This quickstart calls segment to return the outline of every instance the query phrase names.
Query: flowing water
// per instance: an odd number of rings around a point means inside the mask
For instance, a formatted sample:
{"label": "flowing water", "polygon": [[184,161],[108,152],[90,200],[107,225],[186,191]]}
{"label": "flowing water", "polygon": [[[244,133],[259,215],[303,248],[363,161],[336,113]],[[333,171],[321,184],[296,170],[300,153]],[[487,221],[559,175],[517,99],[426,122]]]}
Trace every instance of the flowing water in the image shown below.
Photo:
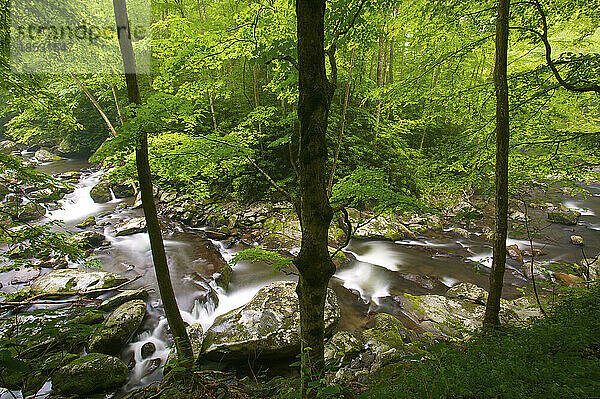
{"label": "flowing water", "polygon": [[[487,271],[491,263],[492,248],[490,244],[474,234],[472,239],[451,237],[431,238],[421,237],[416,239],[393,242],[383,241],[353,240],[345,250],[352,260],[339,267],[331,282],[331,286],[336,292],[342,309],[342,318],[339,328],[352,331],[364,327],[370,313],[379,311],[396,312],[394,297],[403,293],[420,294],[433,293],[442,294],[450,287],[461,282],[472,282],[487,289],[488,283]],[[273,281],[293,278],[292,276],[274,275],[270,267],[263,264],[239,263],[234,269],[228,289],[224,290],[216,285],[213,278],[223,261],[231,258],[232,254],[245,247],[237,246],[228,249],[220,242],[207,239],[201,229],[192,229],[163,219],[165,245],[175,292],[184,321],[190,325],[200,323],[205,332],[218,316],[247,303],[260,288]],[[94,203],[88,194],[101,177],[101,172],[90,170],[84,161],[63,160],[39,166],[40,170],[49,173],[60,173],[72,170],[80,170],[84,172],[74,192],[66,196],[60,203],[60,208],[50,212],[47,218],[63,221],[65,230],[77,231],[76,225],[92,214],[98,222],[94,229],[104,233],[109,244],[95,250],[94,255],[101,261],[103,270],[119,273],[130,278],[140,276],[129,288],[143,287],[156,288],[156,282],[147,234],[143,233],[120,237],[115,236],[114,225],[122,221],[143,215],[142,210],[131,208],[132,200],[113,200],[104,204]],[[132,366],[125,391],[162,379],[162,368],[168,358],[171,344],[158,293],[152,290],[148,308],[149,314],[141,331],[123,351],[121,357]],[[582,258],[581,250],[568,244],[568,237],[572,234],[583,235],[589,256],[599,254],[600,206],[600,186],[590,186],[591,197],[566,200],[564,204],[583,213],[578,226],[552,225],[534,240],[534,247],[543,249],[546,254],[541,261],[575,262]],[[519,288],[528,284],[520,266],[509,261],[504,294],[509,299],[519,295]],[[154,353],[144,359],[141,352],[143,346],[150,342],[156,347]],[[516,244],[522,249],[529,247],[529,240],[510,239],[508,244]],[[206,300],[207,293],[212,290],[219,299]],[[1,277],[6,289],[10,275]],[[48,392],[49,386],[44,386],[43,391]],[[21,288],[18,284],[9,290]]]}

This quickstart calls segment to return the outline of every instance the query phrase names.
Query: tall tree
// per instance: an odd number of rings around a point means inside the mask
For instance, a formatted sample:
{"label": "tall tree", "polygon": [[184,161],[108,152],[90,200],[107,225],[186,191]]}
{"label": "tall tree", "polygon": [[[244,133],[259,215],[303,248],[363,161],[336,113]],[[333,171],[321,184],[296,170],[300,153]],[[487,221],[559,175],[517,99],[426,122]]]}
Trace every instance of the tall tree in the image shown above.
{"label": "tall tree", "polygon": [[507,65],[509,22],[509,6],[510,0],[499,0],[497,11],[496,28],[496,42],[494,76],[496,99],[496,153],[495,176],[495,223],[493,253],[493,262],[490,274],[490,290],[487,302],[483,325],[485,329],[489,330],[499,326],[500,299],[502,292],[506,258],[506,247],[508,208],[508,171],[509,149],[509,105],[507,75]]}
{"label": "tall tree", "polygon": [[[328,229],[334,212],[328,200],[326,171],[327,151],[326,136],[329,110],[335,89],[335,85],[327,79],[325,64],[324,30],[325,0],[296,0],[299,79],[299,91],[298,114],[300,125],[299,182],[300,199],[297,208],[301,224],[302,238],[300,251],[294,262],[300,274],[297,290],[300,309],[300,334],[302,350],[301,374],[302,380],[302,398],[315,397],[316,393],[308,388],[314,382],[318,383],[324,376],[324,310],[328,281],[335,271],[328,249]],[[332,60],[332,73],[335,75],[335,64]],[[328,54],[333,61],[334,54],[331,50]]]}
{"label": "tall tree", "polygon": [[[136,164],[143,208],[145,216],[157,281],[161,298],[170,329],[173,335],[179,359],[184,367],[189,368],[193,367],[193,352],[187,332],[177,304],[170,277],[166,255],[154,200],[148,154],[148,144],[147,133],[141,128],[139,135],[139,141],[136,146]],[[119,44],[122,55],[129,101],[133,104],[141,105],[142,101],[138,83],[135,60],[129,29],[129,22],[127,12],[126,0],[113,0],[116,24],[119,35]]]}

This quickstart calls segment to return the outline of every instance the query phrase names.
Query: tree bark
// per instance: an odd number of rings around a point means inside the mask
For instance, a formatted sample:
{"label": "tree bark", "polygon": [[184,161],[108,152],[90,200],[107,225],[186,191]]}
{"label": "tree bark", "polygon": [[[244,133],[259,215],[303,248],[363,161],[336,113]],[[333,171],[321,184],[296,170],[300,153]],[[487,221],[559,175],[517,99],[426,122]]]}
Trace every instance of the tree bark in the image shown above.
{"label": "tree bark", "polygon": [[124,118],[122,114],[120,106],[114,84],[111,83],[111,88],[113,95],[114,101],[118,116],[122,127],[124,124]]}
{"label": "tree bark", "polygon": [[[143,208],[150,242],[153,261],[158,285],[161,298],[170,329],[173,335],[181,365],[189,369],[193,366],[194,360],[192,349],[186,329],[178,307],[171,282],[165,250],[154,201],[148,154],[148,144],[146,132],[142,130],[136,150],[136,163]],[[119,43],[123,60],[129,101],[138,105],[142,104],[138,83],[134,55],[131,40],[128,34],[123,34],[122,30],[129,31],[129,24],[125,0],[113,0],[117,30],[119,34]]]}
{"label": "tree bark", "polygon": [[300,144],[299,163],[300,200],[296,207],[299,214],[302,234],[301,249],[294,262],[300,274],[297,290],[300,307],[300,335],[302,351],[301,373],[303,398],[316,397],[316,390],[308,388],[324,378],[324,306],[328,281],[336,270],[328,251],[328,230],[333,214],[326,192],[326,175],[327,147],[326,137],[328,113],[335,89],[335,85],[328,81],[326,74],[324,44],[324,28],[325,0],[296,0],[299,77],[299,93],[298,114],[300,125]]}
{"label": "tree bark", "polygon": [[209,100],[209,104],[213,126],[213,127],[215,134],[218,133],[218,127],[214,109],[213,100],[213,94],[212,90],[208,90],[207,95]]}
{"label": "tree bark", "polygon": [[496,24],[496,43],[494,77],[496,96],[496,151],[495,184],[496,190],[493,262],[490,274],[490,289],[483,324],[485,331],[496,328],[500,326],[499,313],[506,259],[506,246],[508,207],[508,171],[509,149],[509,105],[507,75],[507,68],[509,4],[509,0],[499,0]]}
{"label": "tree bark", "polygon": [[115,129],[105,113],[99,104],[96,100],[82,83],[71,71],[69,74],[76,83],[92,103],[99,113],[105,122],[114,138],[118,135]]}

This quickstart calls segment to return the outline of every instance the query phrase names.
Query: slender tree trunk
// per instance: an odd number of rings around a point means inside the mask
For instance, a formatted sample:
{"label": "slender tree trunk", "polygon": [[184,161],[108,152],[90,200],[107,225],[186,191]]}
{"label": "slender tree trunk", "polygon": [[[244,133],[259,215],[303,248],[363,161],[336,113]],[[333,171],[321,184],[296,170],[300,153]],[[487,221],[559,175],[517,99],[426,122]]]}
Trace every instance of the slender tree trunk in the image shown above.
{"label": "slender tree trunk", "polygon": [[[385,42],[382,35],[379,39],[379,47],[377,69],[377,87],[379,88],[383,87],[384,79],[383,81],[384,75],[384,46]],[[381,106],[382,102],[380,98],[377,103],[376,114],[376,126],[378,127],[380,122]]]}
{"label": "slender tree trunk", "polygon": [[115,88],[113,84],[111,82],[111,88],[113,95],[114,101],[118,116],[122,127],[124,124],[124,118],[122,114],[120,106]]}
{"label": "slender tree trunk", "polygon": [[342,116],[340,132],[338,136],[336,149],[333,163],[331,172],[329,178],[327,193],[328,197],[330,197],[337,163],[341,146],[342,139],[344,132],[346,116],[347,109],[349,98],[352,75],[355,59],[355,48],[353,48],[351,58],[351,63],[350,65],[347,83],[342,111]]}
{"label": "slender tree trunk", "polygon": [[496,96],[496,153],[495,182],[496,192],[493,261],[490,277],[490,290],[487,302],[483,326],[487,330],[500,326],[499,314],[506,258],[506,247],[508,204],[508,169],[509,147],[509,107],[507,76],[507,61],[509,26],[509,0],[499,0],[496,24],[496,43],[494,77]]}
{"label": "slender tree trunk", "polygon": [[326,167],[327,155],[327,146],[326,137],[329,109],[336,86],[328,80],[326,75],[324,45],[324,28],[325,0],[296,0],[299,74],[299,94],[298,113],[300,125],[299,181],[300,201],[296,206],[301,224],[302,238],[301,249],[294,262],[300,274],[297,290],[300,307],[300,335],[302,350],[301,374],[303,398],[316,397],[316,391],[307,389],[314,383],[318,384],[324,377],[324,306],[328,281],[336,270],[328,251],[328,230],[333,214],[327,195]]}
{"label": "slender tree trunk", "polygon": [[394,38],[392,38],[389,43],[390,46],[389,51],[389,67],[388,84],[393,85],[394,81],[394,51],[395,49]]}
{"label": "slender tree trunk", "polygon": [[[183,366],[189,369],[193,366],[194,359],[192,349],[187,332],[176,301],[170,277],[166,255],[154,201],[148,154],[148,144],[146,132],[142,130],[136,150],[136,165],[143,206],[158,286],[168,324],[173,335],[179,358]],[[142,103],[138,84],[135,61],[131,40],[128,34],[123,34],[122,30],[129,31],[129,24],[125,0],[113,0],[117,30],[119,34],[119,43],[123,60],[129,101],[138,105]]]}
{"label": "slender tree trunk", "polygon": [[212,90],[208,90],[207,95],[209,100],[209,104],[213,126],[213,127],[215,134],[218,133],[218,127],[214,109],[213,98],[213,94]]}
{"label": "slender tree trunk", "polygon": [[92,103],[99,113],[105,122],[114,138],[117,136],[117,132],[103,110],[99,104],[79,79],[71,72],[68,73]]}

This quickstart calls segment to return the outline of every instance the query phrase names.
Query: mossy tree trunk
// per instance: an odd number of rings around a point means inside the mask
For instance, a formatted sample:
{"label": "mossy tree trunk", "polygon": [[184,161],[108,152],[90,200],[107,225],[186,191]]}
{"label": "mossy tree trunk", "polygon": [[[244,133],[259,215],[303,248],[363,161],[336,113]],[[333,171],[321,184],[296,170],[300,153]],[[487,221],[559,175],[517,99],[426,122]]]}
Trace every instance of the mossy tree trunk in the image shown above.
{"label": "mossy tree trunk", "polygon": [[300,197],[297,209],[301,223],[302,236],[301,249],[294,262],[300,274],[297,290],[300,306],[300,333],[302,349],[302,398],[316,397],[316,389],[308,389],[321,381],[324,376],[324,307],[328,282],[335,271],[328,249],[328,231],[333,214],[327,195],[327,183],[326,172],[327,150],[326,135],[329,109],[336,86],[327,79],[325,64],[324,37],[325,0],[296,0],[298,50],[299,80],[299,98],[298,113],[300,125],[299,175]]}

